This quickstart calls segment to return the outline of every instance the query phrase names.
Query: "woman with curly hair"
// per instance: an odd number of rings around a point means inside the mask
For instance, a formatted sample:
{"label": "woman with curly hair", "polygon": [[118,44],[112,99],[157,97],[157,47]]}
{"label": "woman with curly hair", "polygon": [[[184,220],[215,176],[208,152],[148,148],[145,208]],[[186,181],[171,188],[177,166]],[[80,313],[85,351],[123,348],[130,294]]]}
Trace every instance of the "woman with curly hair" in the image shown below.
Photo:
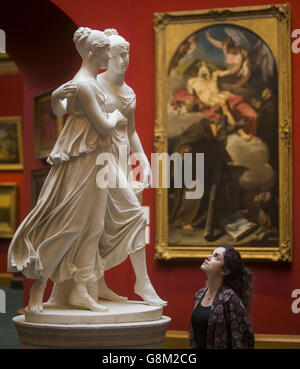
{"label": "woman with curly hair", "polygon": [[248,315],[250,309],[252,297],[252,276],[250,270],[244,266],[240,255],[238,251],[231,247],[222,246],[215,249],[211,255],[207,256],[205,260],[201,266],[201,270],[205,272],[207,276],[207,286],[197,291],[195,295],[195,303],[193,312],[191,317],[190,336],[190,347],[196,349],[229,349],[238,348],[243,349],[254,348],[254,335]]}

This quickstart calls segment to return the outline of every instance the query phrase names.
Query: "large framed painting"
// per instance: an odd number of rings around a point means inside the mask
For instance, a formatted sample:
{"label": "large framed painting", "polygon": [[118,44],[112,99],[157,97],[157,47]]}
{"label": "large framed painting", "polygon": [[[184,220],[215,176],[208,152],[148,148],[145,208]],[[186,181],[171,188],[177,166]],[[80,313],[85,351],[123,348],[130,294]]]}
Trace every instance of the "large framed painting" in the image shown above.
{"label": "large framed painting", "polygon": [[16,230],[17,224],[17,184],[13,183],[1,183],[0,186],[0,238],[12,238]]}
{"label": "large framed painting", "polygon": [[48,91],[35,97],[34,101],[35,117],[35,157],[38,159],[45,159],[50,153],[62,129],[63,125],[63,117],[56,117],[52,111],[51,102],[51,95],[52,91]]}
{"label": "large framed painting", "polygon": [[162,178],[167,177],[162,171],[167,170],[168,181],[158,183],[156,193],[156,259],[186,258],[203,258],[216,246],[229,245],[236,247],[245,259],[284,261],[292,261],[292,177],[291,102],[290,21],[290,5],[265,6],[166,13],[155,13],[156,55],[156,103],[155,146],[156,152],[167,158],[167,164],[161,160],[160,173]]}
{"label": "large framed painting", "polygon": [[23,157],[22,140],[22,136],[21,117],[0,117],[0,170],[23,170]]}

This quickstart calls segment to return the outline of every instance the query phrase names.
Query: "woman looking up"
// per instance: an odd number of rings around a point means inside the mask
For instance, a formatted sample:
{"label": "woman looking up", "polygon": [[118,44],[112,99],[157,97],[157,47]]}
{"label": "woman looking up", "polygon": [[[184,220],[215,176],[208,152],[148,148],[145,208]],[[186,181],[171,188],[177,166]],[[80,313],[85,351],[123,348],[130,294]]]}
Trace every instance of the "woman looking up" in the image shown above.
{"label": "woman looking up", "polygon": [[218,247],[205,260],[201,266],[201,270],[205,272],[207,277],[207,287],[198,290],[195,296],[195,300],[194,309],[191,317],[190,340],[191,348],[200,349],[210,349],[214,348],[225,349],[238,348],[243,349],[250,348],[254,348],[254,337],[250,321],[248,315],[250,309],[252,296],[252,277],[250,271],[244,266],[240,255],[238,251],[231,247]]}

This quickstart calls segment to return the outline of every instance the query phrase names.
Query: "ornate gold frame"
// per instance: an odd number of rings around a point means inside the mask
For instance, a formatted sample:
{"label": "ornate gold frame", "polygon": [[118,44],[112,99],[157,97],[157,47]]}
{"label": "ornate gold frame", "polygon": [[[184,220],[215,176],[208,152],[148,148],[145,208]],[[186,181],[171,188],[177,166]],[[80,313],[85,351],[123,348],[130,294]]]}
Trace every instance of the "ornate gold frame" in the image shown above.
{"label": "ornate gold frame", "polygon": [[23,156],[22,135],[22,122],[21,117],[15,116],[17,117],[10,116],[8,117],[1,117],[0,120],[0,125],[4,123],[7,124],[15,124],[17,128],[17,139],[19,158],[19,162],[17,163],[1,163],[0,166],[0,170],[22,170],[23,168]]}
{"label": "ornate gold frame", "polygon": [[[292,128],[291,105],[291,92],[290,9],[289,4],[246,7],[165,13],[155,13],[154,26],[156,38],[156,86],[155,90],[156,98],[155,143],[155,152],[160,153],[168,152],[167,111],[166,97],[167,93],[167,70],[171,57],[182,41],[189,35],[196,31],[209,25],[228,23],[245,27],[253,31],[267,41],[275,57],[278,69],[279,103],[279,191],[279,247],[237,247],[243,258],[247,259],[279,261],[292,261],[292,246],[293,242],[292,229]],[[192,259],[205,257],[214,248],[207,246],[173,246],[168,244],[168,193],[166,188],[158,187],[156,191],[156,226],[155,259],[162,259],[187,258]]]}
{"label": "ornate gold frame", "polygon": [[[17,228],[17,184],[15,183],[1,183],[0,186],[0,190],[6,188],[8,189],[11,200],[10,213],[11,223],[10,221],[9,227],[5,228],[7,227],[0,228],[0,238],[12,238]],[[0,200],[1,198],[1,192],[0,194]]]}

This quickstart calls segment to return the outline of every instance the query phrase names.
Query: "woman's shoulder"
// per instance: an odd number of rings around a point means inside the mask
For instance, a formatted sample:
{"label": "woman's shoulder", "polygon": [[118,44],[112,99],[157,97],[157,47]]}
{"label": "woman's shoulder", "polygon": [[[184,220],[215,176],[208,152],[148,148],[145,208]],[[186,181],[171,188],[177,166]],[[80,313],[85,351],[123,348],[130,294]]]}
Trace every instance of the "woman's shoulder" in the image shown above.
{"label": "woman's shoulder", "polygon": [[124,82],[124,86],[123,86],[122,90],[118,96],[119,100],[121,101],[123,105],[127,107],[128,111],[134,111],[136,107],[136,96],[132,88],[129,86]]}
{"label": "woman's shoulder", "polygon": [[231,288],[227,286],[222,286],[220,289],[219,295],[219,299],[224,301],[228,303],[232,302],[237,303],[241,303],[242,301],[235,291]]}
{"label": "woman's shoulder", "polygon": [[136,96],[134,90],[125,82],[124,81],[125,90],[126,88],[126,93],[128,96],[129,97],[136,98]]}
{"label": "woman's shoulder", "polygon": [[67,98],[67,110],[69,114],[81,116],[79,115],[85,115],[82,108],[82,104],[84,104],[91,99],[96,98],[97,102],[101,105],[106,101],[105,95],[102,90],[98,85],[96,80],[85,78],[79,77],[81,78],[73,78],[72,83],[76,85],[76,89],[72,95]]}
{"label": "woman's shoulder", "polygon": [[78,87],[80,89],[92,90],[97,86],[96,79],[88,78],[78,77],[80,78],[73,79],[73,81]]}
{"label": "woman's shoulder", "polygon": [[77,81],[78,85],[78,90],[82,91],[84,95],[88,95],[95,96],[100,103],[105,103],[106,99],[106,93],[98,79],[81,79]]}
{"label": "woman's shoulder", "polygon": [[205,287],[198,289],[194,295],[195,300],[200,297],[204,294],[207,288],[208,287]]}
{"label": "woman's shoulder", "polygon": [[79,92],[85,94],[89,94],[93,92],[94,90],[95,85],[93,81],[91,79],[87,79],[80,77],[78,78],[74,78],[72,81],[76,87],[76,92],[73,97],[75,98],[78,94]]}

